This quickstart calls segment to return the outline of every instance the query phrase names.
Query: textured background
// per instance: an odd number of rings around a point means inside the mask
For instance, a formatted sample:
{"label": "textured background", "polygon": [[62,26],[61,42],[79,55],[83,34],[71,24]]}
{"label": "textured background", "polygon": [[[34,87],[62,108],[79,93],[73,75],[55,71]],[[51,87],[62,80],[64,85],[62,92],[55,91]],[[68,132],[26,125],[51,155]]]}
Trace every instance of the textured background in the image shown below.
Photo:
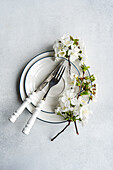
{"label": "textured background", "polygon": [[[113,73],[113,0],[57,0],[10,0],[0,0],[0,170],[70,170],[113,170],[113,89],[112,91],[113,81],[112,77]],[[79,126],[80,135],[78,137],[75,133],[74,126],[72,125],[58,138],[53,143],[49,139],[56,134],[60,130],[64,127],[64,124],[54,125],[45,123],[38,120],[35,124],[30,135],[26,136],[20,132],[30,115],[26,109],[15,124],[9,123],[8,118],[21,103],[18,87],[19,85],[19,78],[24,67],[28,61],[40,52],[52,49],[52,45],[55,39],[65,33],[68,33],[75,37],[78,36],[83,39],[87,47],[88,63],[91,67],[90,72],[95,73],[97,77],[99,87],[98,88],[98,101],[96,104],[92,104],[92,108],[93,114],[90,118],[89,123],[83,128]]]}

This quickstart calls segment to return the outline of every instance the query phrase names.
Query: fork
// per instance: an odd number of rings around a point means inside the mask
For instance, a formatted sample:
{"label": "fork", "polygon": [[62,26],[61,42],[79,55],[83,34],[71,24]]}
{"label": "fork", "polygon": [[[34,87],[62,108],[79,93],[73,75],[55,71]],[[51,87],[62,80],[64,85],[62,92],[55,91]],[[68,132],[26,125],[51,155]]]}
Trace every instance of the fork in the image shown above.
{"label": "fork", "polygon": [[60,80],[64,72],[66,67],[62,66],[61,66],[55,74],[54,76],[49,83],[49,85],[48,89],[46,93],[43,97],[43,98],[38,104],[35,110],[35,111],[28,121],[24,128],[22,132],[27,135],[29,134],[32,127],[33,126],[38,114],[41,109],[41,107],[44,103],[46,99],[47,95],[52,87],[59,83]]}

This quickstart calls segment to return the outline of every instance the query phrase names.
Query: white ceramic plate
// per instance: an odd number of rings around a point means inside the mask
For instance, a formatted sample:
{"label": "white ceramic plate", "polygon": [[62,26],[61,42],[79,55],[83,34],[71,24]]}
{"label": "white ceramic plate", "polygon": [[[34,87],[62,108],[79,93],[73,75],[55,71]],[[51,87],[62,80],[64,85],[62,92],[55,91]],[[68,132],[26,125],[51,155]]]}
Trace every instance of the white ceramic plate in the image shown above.
{"label": "white ceramic plate", "polygon": [[[20,94],[23,101],[28,95],[28,94],[36,89],[44,79],[54,68],[57,63],[54,60],[53,54],[54,55],[53,51],[49,51],[38,55],[29,62],[25,68],[22,74],[20,82]],[[44,105],[42,109],[38,115],[38,119],[42,120],[46,122],[53,123],[61,123],[66,121],[62,119],[62,118],[54,113],[54,110],[57,104],[58,98],[62,93],[65,88],[66,82],[65,84],[67,71],[66,70],[63,76],[63,77],[59,83],[51,89],[46,99],[45,105]],[[40,94],[40,91],[37,100],[34,100],[33,103],[28,106],[27,109],[32,113],[34,112],[36,104],[37,104],[38,100],[40,100],[41,96],[46,92],[47,88],[46,86]],[[72,72],[79,74],[79,72],[76,66],[72,63],[71,62],[72,68]],[[65,65],[68,65],[68,63],[66,59],[64,59],[65,61]]]}

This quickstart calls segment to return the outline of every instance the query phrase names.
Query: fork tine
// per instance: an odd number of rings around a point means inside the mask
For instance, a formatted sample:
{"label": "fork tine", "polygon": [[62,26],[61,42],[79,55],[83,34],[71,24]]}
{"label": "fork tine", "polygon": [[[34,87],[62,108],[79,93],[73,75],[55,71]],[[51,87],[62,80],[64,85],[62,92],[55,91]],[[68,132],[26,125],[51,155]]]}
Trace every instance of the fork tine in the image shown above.
{"label": "fork tine", "polygon": [[59,82],[64,72],[66,67],[63,67],[62,73],[61,71],[60,74],[58,78],[58,80]]}
{"label": "fork tine", "polygon": [[64,66],[62,66],[57,73],[55,77],[56,78],[58,79],[59,76],[62,71],[62,70]]}
{"label": "fork tine", "polygon": [[56,70],[53,75],[55,77],[59,71],[62,65],[62,64],[63,63],[59,64]]}
{"label": "fork tine", "polygon": [[63,64],[65,60],[61,60],[59,64],[57,65],[55,70],[53,74],[53,76],[56,76],[56,74],[59,70],[60,68]]}

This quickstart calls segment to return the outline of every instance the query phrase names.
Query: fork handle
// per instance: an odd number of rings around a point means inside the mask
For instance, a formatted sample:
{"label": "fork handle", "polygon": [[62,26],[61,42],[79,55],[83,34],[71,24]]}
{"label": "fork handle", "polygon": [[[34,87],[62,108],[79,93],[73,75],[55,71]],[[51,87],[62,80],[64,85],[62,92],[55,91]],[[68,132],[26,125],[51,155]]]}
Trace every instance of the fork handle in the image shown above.
{"label": "fork handle", "polygon": [[24,134],[28,135],[29,134],[31,129],[34,124],[38,114],[41,108],[41,106],[44,102],[44,100],[41,100],[38,104],[35,110],[35,111],[30,118],[22,131]]}
{"label": "fork handle", "polygon": [[43,100],[45,100],[48,93],[51,87],[50,85],[49,87],[45,95],[44,94]]}
{"label": "fork handle", "polygon": [[33,98],[36,94],[36,92],[33,92],[33,93],[29,95],[30,96],[25,99],[25,100],[20,106],[11,116],[9,119],[13,124],[16,120],[22,113],[27,106],[31,103]]}

